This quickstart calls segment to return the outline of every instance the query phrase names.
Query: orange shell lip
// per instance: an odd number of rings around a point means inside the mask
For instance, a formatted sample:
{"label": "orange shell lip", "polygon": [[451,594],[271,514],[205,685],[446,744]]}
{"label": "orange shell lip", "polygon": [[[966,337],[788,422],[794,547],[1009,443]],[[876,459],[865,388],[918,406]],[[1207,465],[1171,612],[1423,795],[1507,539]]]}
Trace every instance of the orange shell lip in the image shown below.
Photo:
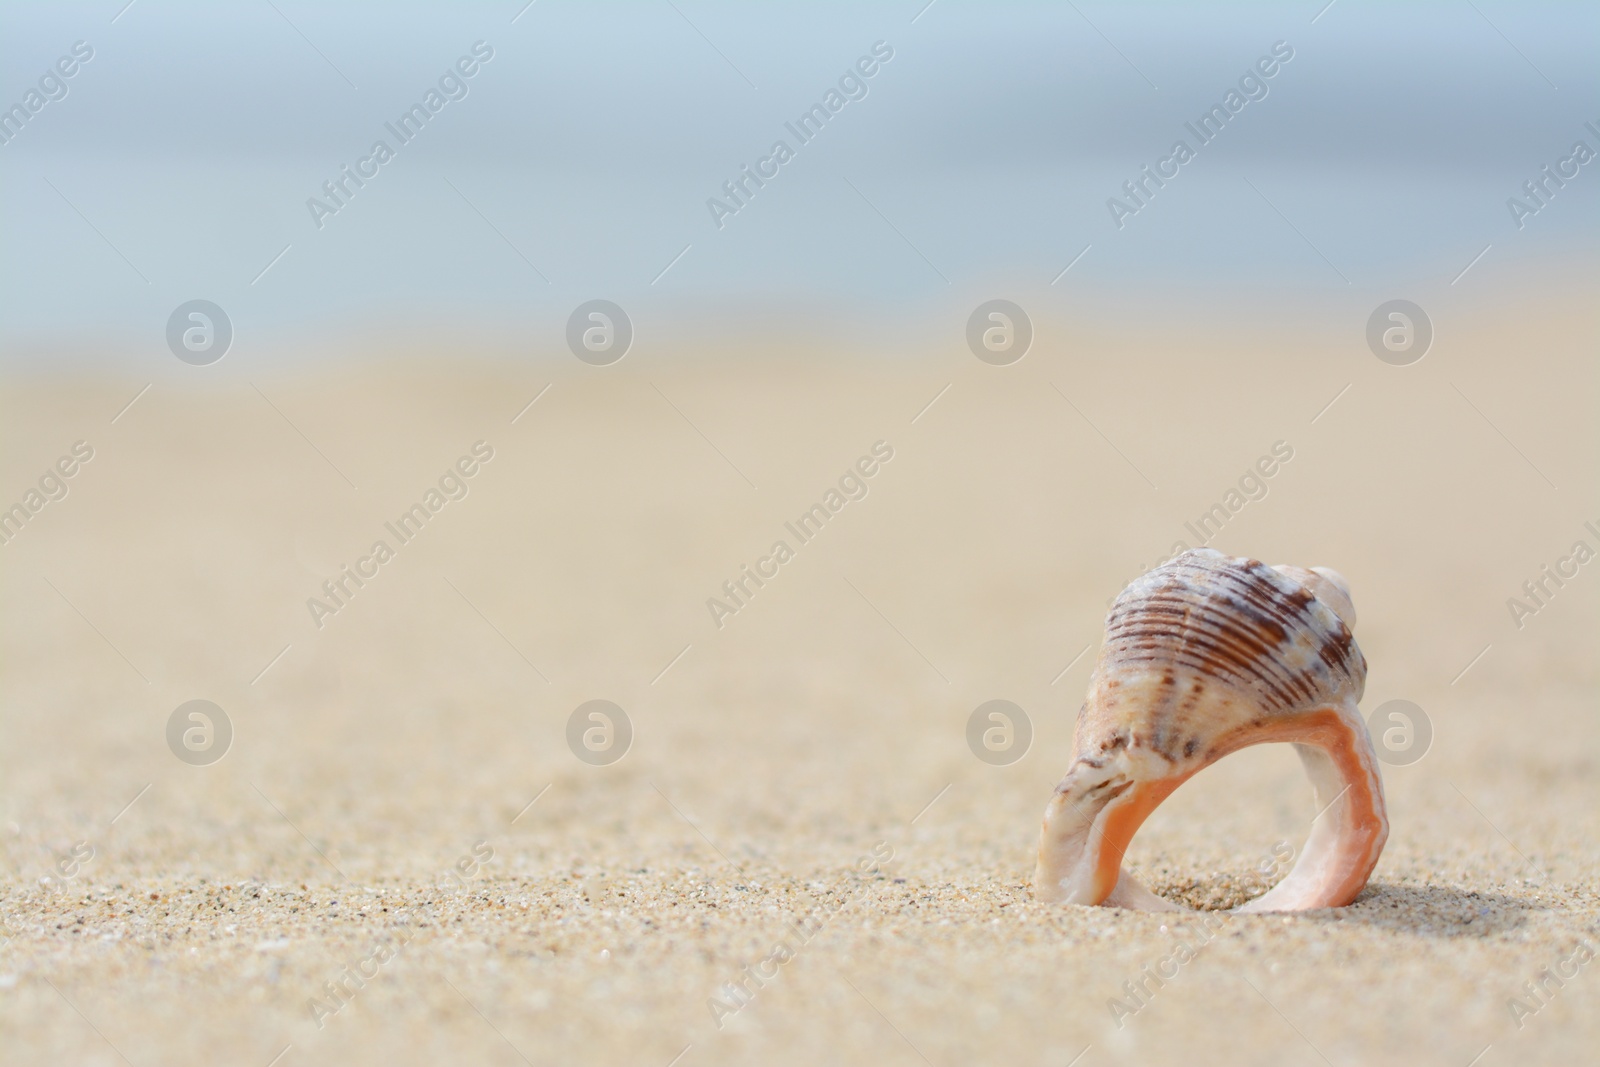
{"label": "orange shell lip", "polygon": [[1122,772],[1092,767],[1081,759],[1063,782],[1046,813],[1034,886],[1040,900],[1152,910],[1184,910],[1155,895],[1122,870],[1123,857],[1134,835],[1152,811],[1186,780],[1224,756],[1254,743],[1295,743],[1312,780],[1320,809],[1305,847],[1290,874],[1266,894],[1234,910],[1243,912],[1294,911],[1351,904],[1367,883],[1388,834],[1381,781],[1367,732],[1354,708],[1324,707],[1243,727],[1218,740],[1199,763],[1180,772],[1148,777],[1141,775],[1139,761],[1128,761]]}

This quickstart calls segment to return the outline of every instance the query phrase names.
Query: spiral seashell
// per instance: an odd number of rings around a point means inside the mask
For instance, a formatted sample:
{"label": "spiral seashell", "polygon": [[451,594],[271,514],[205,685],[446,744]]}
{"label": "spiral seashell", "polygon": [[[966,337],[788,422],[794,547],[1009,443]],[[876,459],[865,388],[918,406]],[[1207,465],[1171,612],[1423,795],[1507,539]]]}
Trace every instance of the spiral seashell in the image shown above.
{"label": "spiral seashell", "polygon": [[1184,553],[1132,582],[1116,599],[1107,618],[1106,635],[1075,731],[1073,761],[1045,811],[1033,890],[1040,900],[1181,911],[1121,870],[1122,857],[1135,832],[1154,808],[1192,775],[1238,749],[1266,742],[1294,742],[1315,790],[1319,813],[1297,863],[1280,883],[1238,911],[1283,911],[1348,905],[1364,887],[1387,838],[1387,820],[1377,761],[1359,708],[1367,667],[1351,633],[1356,617],[1345,580],[1331,569],[1276,566],[1201,548]]}

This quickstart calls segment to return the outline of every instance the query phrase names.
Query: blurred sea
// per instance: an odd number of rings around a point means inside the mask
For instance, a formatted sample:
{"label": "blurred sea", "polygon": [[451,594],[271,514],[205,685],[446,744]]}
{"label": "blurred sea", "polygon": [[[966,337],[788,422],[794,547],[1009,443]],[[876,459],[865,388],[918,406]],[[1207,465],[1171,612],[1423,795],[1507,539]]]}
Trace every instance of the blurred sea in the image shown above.
{"label": "blurred sea", "polygon": [[[678,323],[682,341],[836,333],[886,348],[912,324],[943,316],[959,323],[977,299],[1024,297],[1040,316],[1088,313],[1113,301],[1126,314],[1175,316],[1182,301],[1270,310],[1351,292],[1388,296],[1445,286],[1477,256],[1474,299],[1516,283],[1530,265],[1592,257],[1599,217],[1588,166],[1519,230],[1506,201],[1570,151],[1600,114],[1594,57],[1600,8],[1556,3],[1117,4],[965,3],[746,5],[708,3],[223,4],[114,2],[11,6],[0,39],[0,107],[17,102],[80,40],[94,55],[0,152],[4,241],[0,259],[0,349],[9,368],[165,360],[162,326],[179,302],[204,297],[228,309],[243,353],[371,350],[421,335],[459,340],[460,350],[559,347],[563,321],[581,300],[618,300],[640,324]],[[1106,202],[1158,160],[1279,41],[1294,54],[1217,137],[1119,229]],[[478,42],[493,53],[453,99],[319,229],[307,205]],[[879,41],[893,53],[838,114],[719,228],[707,201],[758,160]]]}

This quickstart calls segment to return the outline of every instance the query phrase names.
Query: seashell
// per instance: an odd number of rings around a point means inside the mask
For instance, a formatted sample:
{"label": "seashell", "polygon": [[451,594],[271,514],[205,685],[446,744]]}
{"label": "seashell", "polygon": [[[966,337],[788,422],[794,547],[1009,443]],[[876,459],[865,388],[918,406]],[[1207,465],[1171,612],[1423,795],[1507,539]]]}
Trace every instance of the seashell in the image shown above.
{"label": "seashell", "polygon": [[1367,666],[1351,632],[1356,617],[1345,580],[1331,569],[1277,566],[1201,548],[1184,553],[1132,582],[1116,599],[1107,617],[1106,635],[1075,730],[1073,761],[1045,811],[1033,891],[1040,900],[1181,911],[1120,869],[1127,845],[1150,812],[1192,775],[1234,751],[1263,742],[1293,742],[1313,784],[1319,813],[1294,868],[1278,885],[1236,911],[1284,911],[1347,905],[1362,891],[1381,853],[1388,831],[1379,767],[1358,706]]}

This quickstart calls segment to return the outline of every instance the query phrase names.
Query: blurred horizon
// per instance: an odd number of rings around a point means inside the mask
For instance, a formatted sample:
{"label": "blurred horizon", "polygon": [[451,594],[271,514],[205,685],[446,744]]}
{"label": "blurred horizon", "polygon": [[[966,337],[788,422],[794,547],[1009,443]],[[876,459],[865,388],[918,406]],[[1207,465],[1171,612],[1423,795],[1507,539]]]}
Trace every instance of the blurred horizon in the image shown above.
{"label": "blurred horizon", "polygon": [[[1185,306],[1255,308],[1262,319],[1319,309],[1341,322],[1396,294],[1470,303],[1591,264],[1598,217],[1587,165],[1519,229],[1505,202],[1557,161],[1600,119],[1590,50],[1600,12],[1569,5],[1174,5],[909,4],[791,8],[649,3],[580,8],[563,3],[233,8],[117,2],[13,8],[0,47],[0,107],[12,107],[80,40],[94,53],[0,150],[8,187],[0,344],[6,369],[159,364],[167,315],[195,297],[218,302],[234,322],[236,351],[294,362],[296,350],[316,348],[323,358],[405,337],[453,338],[474,351],[518,345],[561,359],[561,327],[575,305],[598,296],[623,303],[642,332],[686,350],[718,338],[861,337],[864,351],[918,344],[993,295],[1024,301],[1036,321],[1128,313],[1181,326]],[[893,51],[815,137],[803,144],[787,129],[878,43]],[[481,41],[493,52],[408,144],[387,129]],[[1279,43],[1293,51],[1209,145],[1188,130]],[[781,138],[795,153],[720,229],[706,203]],[[382,138],[397,150],[337,213],[315,224],[306,203]],[[1182,137],[1197,155],[1118,227],[1106,205]]]}

